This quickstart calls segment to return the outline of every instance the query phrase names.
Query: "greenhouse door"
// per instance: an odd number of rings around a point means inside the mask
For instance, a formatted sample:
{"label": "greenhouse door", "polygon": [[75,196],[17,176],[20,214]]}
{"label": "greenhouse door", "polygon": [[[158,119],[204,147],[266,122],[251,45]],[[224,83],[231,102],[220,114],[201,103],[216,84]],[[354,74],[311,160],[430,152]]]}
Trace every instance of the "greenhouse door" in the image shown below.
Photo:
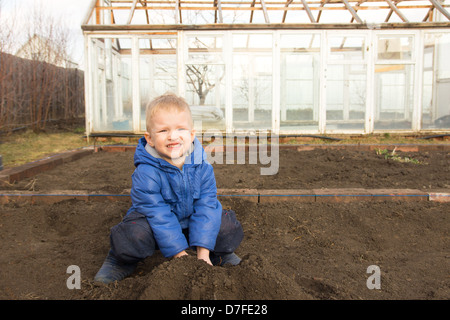
{"label": "greenhouse door", "polygon": [[324,72],[325,76],[324,89],[326,93],[322,96],[326,102],[321,104],[322,106],[320,116],[320,131],[329,133],[340,132],[357,132],[362,133],[366,131],[368,88],[368,57],[370,53],[370,49],[367,32],[338,32],[330,31],[326,33],[326,60]]}
{"label": "greenhouse door", "polygon": [[410,130],[415,127],[414,122],[418,116],[417,111],[419,108],[419,99],[418,94],[421,90],[417,87],[418,83],[416,67],[416,62],[419,61],[418,42],[419,37],[415,33],[409,32],[395,33],[376,33],[373,38],[374,48],[374,111],[373,115],[375,131]]}

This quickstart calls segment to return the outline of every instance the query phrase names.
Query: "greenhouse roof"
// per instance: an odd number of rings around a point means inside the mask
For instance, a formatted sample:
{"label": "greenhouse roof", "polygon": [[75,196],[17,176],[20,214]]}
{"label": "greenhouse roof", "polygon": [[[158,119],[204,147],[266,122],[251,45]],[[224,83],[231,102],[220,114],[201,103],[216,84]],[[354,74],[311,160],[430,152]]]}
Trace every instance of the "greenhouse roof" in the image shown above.
{"label": "greenhouse roof", "polygon": [[197,29],[256,28],[279,28],[296,27],[319,28],[327,26],[354,28],[379,26],[404,27],[450,26],[450,0],[270,0],[93,0],[82,26],[84,30],[156,29],[172,29],[193,28]]}

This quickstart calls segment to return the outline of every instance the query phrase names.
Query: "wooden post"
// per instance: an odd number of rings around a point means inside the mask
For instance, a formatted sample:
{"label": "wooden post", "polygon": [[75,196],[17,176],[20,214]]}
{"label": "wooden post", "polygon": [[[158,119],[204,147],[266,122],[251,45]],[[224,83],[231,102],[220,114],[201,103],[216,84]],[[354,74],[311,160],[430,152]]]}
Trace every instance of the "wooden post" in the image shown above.
{"label": "wooden post", "polygon": [[403,14],[395,5],[391,0],[385,0],[389,5],[394,12],[401,18],[403,22],[409,22],[408,20]]}
{"label": "wooden post", "polygon": [[450,13],[442,6],[438,0],[429,0],[437,10],[441,12],[449,21],[450,19]]}
{"label": "wooden post", "polygon": [[129,16],[128,17],[127,22],[128,26],[130,24],[134,14],[134,12],[136,8],[137,2],[139,0],[133,0],[133,4],[130,10]]}

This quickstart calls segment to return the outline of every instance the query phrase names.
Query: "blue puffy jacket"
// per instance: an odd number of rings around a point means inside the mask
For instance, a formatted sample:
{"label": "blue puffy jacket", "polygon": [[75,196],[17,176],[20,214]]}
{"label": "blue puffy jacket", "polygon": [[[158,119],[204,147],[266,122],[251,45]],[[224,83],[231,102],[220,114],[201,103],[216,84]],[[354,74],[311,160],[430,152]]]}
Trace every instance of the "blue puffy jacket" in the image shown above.
{"label": "blue puffy jacket", "polygon": [[[194,139],[193,150],[187,157],[182,171],[159,157],[155,150],[148,145],[144,137],[139,140],[134,157],[135,170],[132,176],[132,186],[131,193],[132,205],[127,214],[134,211],[138,212],[146,216],[154,234],[155,239],[164,257],[171,257],[189,247],[199,246],[213,251],[221,222],[222,207],[217,198],[217,188],[212,165],[206,161],[206,153],[197,138]],[[189,227],[189,244],[181,231]]]}

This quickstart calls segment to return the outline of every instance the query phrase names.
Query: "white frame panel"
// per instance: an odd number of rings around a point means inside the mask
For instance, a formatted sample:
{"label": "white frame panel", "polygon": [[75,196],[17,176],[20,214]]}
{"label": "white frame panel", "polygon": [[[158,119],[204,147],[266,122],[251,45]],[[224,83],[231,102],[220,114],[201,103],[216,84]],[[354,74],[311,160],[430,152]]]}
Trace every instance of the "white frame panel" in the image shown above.
{"label": "white frame panel", "polygon": [[[440,33],[450,33],[449,28],[423,29],[386,29],[364,29],[352,30],[348,29],[320,30],[287,30],[283,29],[273,30],[266,29],[260,30],[162,30],[152,32],[138,31],[85,31],[85,81],[86,127],[87,137],[92,133],[102,133],[96,127],[94,115],[99,112],[98,103],[100,91],[98,79],[99,75],[99,68],[95,43],[96,39],[130,39],[132,43],[131,54],[132,68],[132,130],[134,134],[141,134],[140,128],[139,39],[152,38],[177,38],[177,51],[178,94],[183,96],[186,91],[185,63],[188,55],[186,36],[194,34],[199,35],[219,35],[223,37],[223,49],[225,68],[225,127],[227,133],[235,133],[252,134],[255,129],[243,130],[236,130],[233,126],[232,75],[232,38],[234,34],[272,34],[272,111],[271,128],[273,134],[293,134],[297,135],[312,134],[364,134],[388,132],[441,132],[446,130],[421,129],[422,114],[424,39],[425,34]],[[297,34],[311,35],[313,33],[319,35],[321,43],[319,65],[319,103],[318,130],[305,130],[301,129],[283,130],[280,124],[281,92],[281,58],[280,39],[282,35]],[[326,73],[328,65],[337,64],[349,64],[355,62],[334,60],[329,56],[329,38],[334,35],[357,36],[365,38],[365,50],[363,63],[366,67],[366,104],[364,130],[327,130],[326,123]],[[375,103],[376,99],[374,90],[375,68],[376,64],[400,64],[411,65],[414,71],[413,99],[411,125],[410,129],[390,129],[382,130],[374,128]],[[377,56],[378,42],[378,36],[411,36],[413,41],[410,59],[394,60],[378,60]],[[117,67],[115,63],[113,58],[113,68]],[[103,99],[107,98],[103,91]]]}
{"label": "white frame panel", "polygon": [[[229,68],[231,72],[233,65],[232,57],[233,51],[233,46],[232,41],[233,35],[246,34],[244,35],[272,34],[272,69],[275,66],[274,51],[279,49],[278,43],[275,43],[275,33],[278,31],[268,30],[235,30],[231,31],[224,31],[229,33],[229,57],[224,57],[229,64]],[[236,129],[233,125],[233,120],[232,83],[232,72],[228,76],[230,77],[230,86],[228,89],[229,91],[226,98],[230,100],[229,105],[226,105],[230,110],[227,109],[228,113],[226,113],[231,115],[229,122],[229,126],[227,126],[227,133],[230,133],[242,135],[254,135],[256,129]],[[279,102],[275,106],[274,102],[279,101],[279,97],[275,97],[274,86],[275,79],[274,74],[275,70],[272,70],[272,110],[271,129],[273,133],[279,131],[279,119],[274,121],[274,109],[279,109]],[[278,128],[273,127],[278,122]],[[221,32],[215,32],[216,35]]]}
{"label": "white frame panel", "polygon": [[[379,64],[386,65],[398,65],[396,64],[405,65],[411,65],[414,73],[414,81],[413,88],[414,92],[413,97],[413,106],[411,121],[411,128],[407,129],[375,129],[373,120],[371,133],[382,133],[413,132],[418,130],[417,122],[420,121],[417,117],[417,110],[421,102],[416,99],[420,96],[421,98],[422,86],[419,87],[419,82],[421,85],[422,71],[423,53],[422,41],[418,41],[421,37],[420,30],[407,29],[403,30],[372,30],[373,54],[373,72],[375,69],[375,65]],[[378,46],[378,36],[412,36],[413,40],[411,54],[411,59],[387,60],[377,58]],[[375,92],[373,98],[372,120],[375,118]],[[373,80],[376,78],[373,74]],[[421,64],[417,62],[421,60]]]}
{"label": "white frame panel", "polygon": [[[436,33],[438,34],[443,33],[450,34],[450,28],[434,28],[432,29],[420,30],[421,50],[420,54],[421,56],[421,62],[420,60],[421,67],[420,71],[422,76],[423,72],[423,66],[424,50],[423,45],[424,47],[424,42],[425,34],[432,34]],[[418,111],[418,131],[424,133],[449,132],[449,130],[441,129],[436,130],[432,129],[423,129],[422,127],[423,105],[422,107],[423,87],[423,78],[421,75],[420,80],[422,85],[420,89],[420,99]],[[435,89],[433,94],[435,96]]]}
{"label": "white frame panel", "polygon": [[[286,35],[312,35],[312,34],[320,36],[319,70],[319,76],[318,103],[318,111],[317,109],[318,117],[318,121],[317,130],[304,129],[298,130],[293,130],[285,129],[281,130],[281,118],[278,119],[278,125],[277,129],[278,134],[284,134],[288,135],[303,134],[310,135],[322,133],[324,132],[324,123],[321,122],[321,113],[323,113],[323,101],[326,101],[324,82],[325,76],[325,70],[323,62],[324,61],[324,50],[322,50],[324,41],[324,31],[310,30],[278,30],[279,35],[278,39],[281,39],[281,36]],[[280,71],[281,63],[281,48],[279,44],[278,53],[278,63],[277,67]],[[278,109],[278,115],[281,111],[281,94],[277,105]],[[277,81],[280,87],[281,85],[281,72],[279,72]],[[274,61],[274,66],[276,65],[277,61]],[[313,112],[317,112],[314,109]]]}
{"label": "white frame panel", "polygon": [[370,31],[364,30],[328,30],[324,32],[324,42],[322,48],[324,48],[324,57],[323,64],[326,71],[328,65],[348,65],[355,64],[355,60],[343,60],[335,59],[331,54],[331,47],[330,38],[335,36],[364,38],[364,55],[363,59],[356,62],[358,64],[366,66],[366,88],[365,119],[363,129],[355,129],[335,130],[326,128],[326,109],[327,105],[326,100],[326,79],[324,79],[324,98],[322,108],[323,110],[321,114],[323,118],[322,120],[323,124],[323,131],[320,133],[334,134],[338,134],[342,133],[347,134],[360,134],[367,133],[370,123],[367,121],[372,118],[367,115],[368,111],[367,105],[368,105],[370,95],[368,91],[373,91],[373,87],[369,87],[367,83],[369,78],[369,72],[368,57],[371,47],[367,45],[372,42]]}

